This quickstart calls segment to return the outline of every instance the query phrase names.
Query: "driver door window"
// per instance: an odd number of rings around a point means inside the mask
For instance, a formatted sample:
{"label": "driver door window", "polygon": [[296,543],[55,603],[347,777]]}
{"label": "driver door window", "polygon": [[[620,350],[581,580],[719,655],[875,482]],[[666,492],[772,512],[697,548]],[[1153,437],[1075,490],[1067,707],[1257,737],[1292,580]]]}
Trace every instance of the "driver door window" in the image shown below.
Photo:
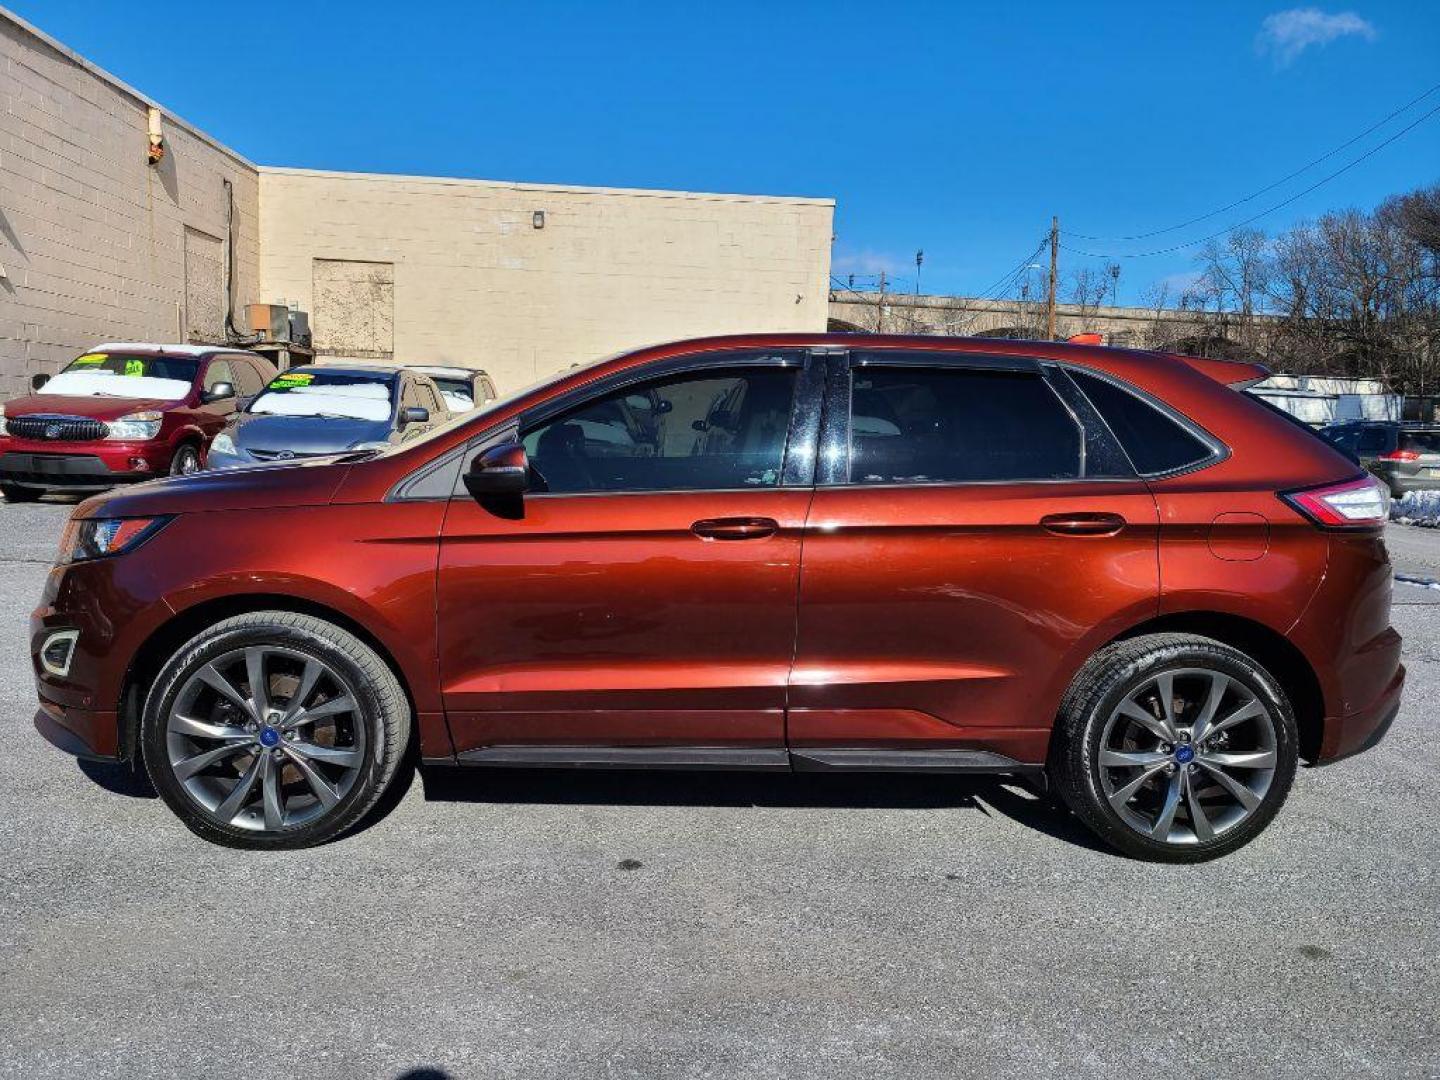
{"label": "driver door window", "polygon": [[553,493],[727,490],[777,487],[780,481],[796,375],[794,368],[711,369],[629,388],[592,401],[526,432],[523,439],[538,491]]}

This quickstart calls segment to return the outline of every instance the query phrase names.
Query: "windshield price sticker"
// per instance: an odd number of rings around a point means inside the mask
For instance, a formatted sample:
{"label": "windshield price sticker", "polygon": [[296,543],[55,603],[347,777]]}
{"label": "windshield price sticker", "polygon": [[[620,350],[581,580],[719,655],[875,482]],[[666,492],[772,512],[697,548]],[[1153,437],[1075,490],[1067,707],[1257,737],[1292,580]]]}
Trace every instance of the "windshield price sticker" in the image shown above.
{"label": "windshield price sticker", "polygon": [[143,377],[145,370],[145,360],[138,358],[127,358],[124,363],[124,368],[123,375],[130,377]]}
{"label": "windshield price sticker", "polygon": [[314,377],[313,373],[294,373],[282,375],[273,380],[266,389],[271,390],[279,390],[307,386],[313,382]]}

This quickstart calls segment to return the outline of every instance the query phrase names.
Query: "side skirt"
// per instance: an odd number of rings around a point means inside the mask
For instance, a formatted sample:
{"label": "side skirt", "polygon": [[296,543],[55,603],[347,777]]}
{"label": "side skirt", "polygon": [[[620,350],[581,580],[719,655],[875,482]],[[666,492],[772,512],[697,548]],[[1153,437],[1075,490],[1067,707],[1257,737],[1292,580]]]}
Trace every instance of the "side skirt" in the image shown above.
{"label": "side skirt", "polygon": [[[833,748],[807,748],[789,751],[782,748],[720,747],[614,747],[513,745],[484,747],[456,755],[455,764],[486,767],[780,771],[911,772],[965,774],[1011,774],[1031,777],[1043,773],[1043,765],[1027,764],[985,750]],[[447,759],[436,759],[426,764],[451,764]]]}

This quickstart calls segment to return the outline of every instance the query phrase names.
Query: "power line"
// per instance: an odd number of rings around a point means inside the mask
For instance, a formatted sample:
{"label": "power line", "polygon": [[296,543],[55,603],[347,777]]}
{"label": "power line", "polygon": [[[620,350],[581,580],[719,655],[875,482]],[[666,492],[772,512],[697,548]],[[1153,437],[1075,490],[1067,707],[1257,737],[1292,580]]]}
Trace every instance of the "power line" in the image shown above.
{"label": "power line", "polygon": [[1144,252],[1134,253],[1108,253],[1087,251],[1061,244],[1066,250],[1083,257],[1106,259],[1129,259],[1149,257],[1171,253],[1199,245],[1256,221],[1295,202],[1352,169],[1414,129],[1440,112],[1440,106],[1437,106],[1371,149],[1315,183],[1294,195],[1246,219],[1231,224],[1209,235],[1190,241]]}
{"label": "power line", "polygon": [[1284,184],[1343,151],[1368,136],[1440,89],[1439,82],[1357,135],[1276,181],[1224,206],[1175,225],[1143,233],[1118,236],[1104,236],[1074,232],[1070,234],[1080,239],[1107,241],[1131,241],[1145,239],[1176,231],[1217,216],[1253,200]]}

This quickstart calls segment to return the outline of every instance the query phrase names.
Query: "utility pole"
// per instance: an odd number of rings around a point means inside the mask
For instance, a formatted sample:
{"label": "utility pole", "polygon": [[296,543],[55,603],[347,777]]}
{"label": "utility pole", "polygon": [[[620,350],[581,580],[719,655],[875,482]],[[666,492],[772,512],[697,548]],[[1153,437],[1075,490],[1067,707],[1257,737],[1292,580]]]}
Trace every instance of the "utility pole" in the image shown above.
{"label": "utility pole", "polygon": [[879,290],[877,308],[876,333],[883,333],[884,304],[885,300],[886,278],[885,270],[881,269],[879,276]]}
{"label": "utility pole", "polygon": [[1056,336],[1056,297],[1059,229],[1058,224],[1058,216],[1052,216],[1052,224],[1050,232],[1050,257],[1047,296],[1047,340],[1054,340]]}

